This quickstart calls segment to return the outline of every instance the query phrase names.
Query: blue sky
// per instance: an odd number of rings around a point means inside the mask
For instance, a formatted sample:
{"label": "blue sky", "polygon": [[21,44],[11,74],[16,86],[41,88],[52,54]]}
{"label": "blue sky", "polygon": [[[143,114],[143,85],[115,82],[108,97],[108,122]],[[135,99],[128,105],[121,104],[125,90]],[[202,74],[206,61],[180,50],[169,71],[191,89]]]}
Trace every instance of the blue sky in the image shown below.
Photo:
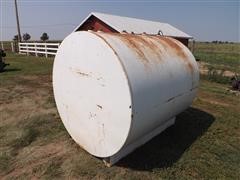
{"label": "blue sky", "polygon": [[[200,1],[178,0],[168,0],[131,1],[121,0],[111,1],[107,0],[103,1],[97,0],[88,1],[66,0],[18,0],[18,4],[21,28],[21,32],[22,34],[26,32],[30,34],[33,40],[38,40],[43,32],[47,32],[52,40],[62,39],[67,35],[91,12],[100,12],[112,14],[145,19],[168,23],[193,36],[196,40],[205,41],[219,40],[240,42],[240,0],[210,0],[208,1],[204,0]],[[14,7],[14,0],[0,0],[0,40],[11,40],[16,33],[17,35],[15,14]]]}

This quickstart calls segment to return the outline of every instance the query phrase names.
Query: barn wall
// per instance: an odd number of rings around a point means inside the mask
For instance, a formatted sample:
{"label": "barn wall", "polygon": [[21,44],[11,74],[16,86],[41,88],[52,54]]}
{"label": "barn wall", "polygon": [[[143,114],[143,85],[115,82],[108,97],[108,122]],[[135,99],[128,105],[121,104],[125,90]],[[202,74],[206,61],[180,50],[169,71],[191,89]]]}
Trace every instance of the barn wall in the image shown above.
{"label": "barn wall", "polygon": [[112,28],[99,19],[93,16],[92,16],[85,22],[84,23],[79,29],[78,29],[75,31],[86,30],[100,31],[107,32],[118,32]]}
{"label": "barn wall", "polygon": [[184,38],[172,37],[178,40],[186,46],[188,47],[188,39],[186,38]]}

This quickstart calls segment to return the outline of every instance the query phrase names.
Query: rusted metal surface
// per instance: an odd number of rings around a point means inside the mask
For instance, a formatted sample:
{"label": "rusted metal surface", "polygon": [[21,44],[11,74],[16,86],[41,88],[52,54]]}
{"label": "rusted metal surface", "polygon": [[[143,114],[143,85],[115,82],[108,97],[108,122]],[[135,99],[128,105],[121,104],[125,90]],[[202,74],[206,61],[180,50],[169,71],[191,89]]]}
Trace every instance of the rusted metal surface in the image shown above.
{"label": "rusted metal surface", "polygon": [[[145,54],[148,50],[150,54],[156,55],[159,58],[153,59],[161,62],[162,58],[162,51],[159,45],[164,46],[168,46],[168,47],[164,47],[164,49],[169,49],[169,47],[173,51],[185,61],[186,60],[187,62],[187,56],[183,50],[179,45],[177,41],[172,38],[168,37],[164,37],[151,35],[138,35],[132,36],[134,35],[125,33],[127,34],[111,33],[107,33],[118,38],[123,42],[131,49],[142,59],[147,62],[150,62],[148,58],[147,58]],[[111,45],[101,36],[96,33],[96,35],[103,39],[111,48]],[[188,65],[191,70],[193,69],[192,65],[188,62]],[[114,48],[113,51],[115,51]],[[155,39],[158,38],[157,40]]]}
{"label": "rusted metal surface", "polygon": [[[107,34],[112,34],[110,35],[118,38],[124,43],[140,57],[139,59],[143,61],[146,65],[146,63],[150,63],[150,60],[155,60],[153,61],[161,62],[164,58],[162,54],[163,49],[162,51],[161,45],[165,51],[167,48],[167,50],[172,51],[167,53],[172,53],[180,57],[179,60],[182,60],[186,66],[187,69],[193,74],[194,68],[188,56],[185,52],[181,46],[178,41],[174,40],[173,38],[167,37],[148,35],[135,35],[129,34],[123,33],[125,34],[113,33],[109,33]],[[103,39],[108,45],[112,48],[110,44],[108,43],[106,39],[96,33],[96,35]],[[148,58],[145,54],[149,54],[154,55],[158,58],[151,58],[153,57]],[[117,54],[113,48],[113,50],[116,54],[117,56]]]}
{"label": "rusted metal surface", "polygon": [[175,116],[187,108],[192,102],[196,94],[199,78],[198,66],[191,52],[182,44],[176,40],[167,37],[146,35],[93,32],[75,32],[68,36],[62,43],[55,59],[53,71],[53,80],[54,94],[58,110],[62,120],[66,128],[74,140],[90,153],[96,156],[105,158],[110,157],[110,161],[113,163],[153,137],[174,123]]}
{"label": "rusted metal surface", "polygon": [[157,56],[156,60],[162,61],[161,60],[161,51],[155,42],[151,41],[152,40],[148,38],[151,36],[144,35],[146,36],[140,35],[134,35],[134,36],[130,34],[120,34],[115,33],[111,34],[114,35],[119,38],[120,38],[122,42],[123,42],[131,49],[136,52],[137,55],[142,59],[147,62],[150,62],[147,56],[146,58],[146,54],[145,56],[146,51],[149,51],[150,54],[153,54]]}
{"label": "rusted metal surface", "polygon": [[191,61],[186,53],[187,52],[183,50],[183,49],[179,44],[179,42],[178,42],[172,38],[167,38],[161,37],[160,40],[166,43],[170,48],[171,49],[181,58],[178,59],[184,61],[187,65],[187,69],[192,73],[194,69],[193,65],[192,65]]}

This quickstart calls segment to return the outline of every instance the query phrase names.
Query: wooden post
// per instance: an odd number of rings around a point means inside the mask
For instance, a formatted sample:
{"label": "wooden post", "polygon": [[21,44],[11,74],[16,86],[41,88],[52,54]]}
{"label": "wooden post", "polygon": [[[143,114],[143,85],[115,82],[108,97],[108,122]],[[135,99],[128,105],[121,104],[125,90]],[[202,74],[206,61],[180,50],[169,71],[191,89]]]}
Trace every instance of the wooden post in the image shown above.
{"label": "wooden post", "polygon": [[192,52],[194,55],[195,47],[195,40],[193,40],[192,43]]}
{"label": "wooden post", "polygon": [[48,58],[48,56],[47,51],[48,53],[47,48],[47,44],[45,42],[45,57]]}
{"label": "wooden post", "polygon": [[38,56],[37,51],[37,46],[35,42],[34,46],[35,44],[35,56],[37,57]]}
{"label": "wooden post", "polygon": [[4,49],[3,42],[1,40],[1,47],[3,51]]}
{"label": "wooden post", "polygon": [[[17,50],[20,50],[20,49],[19,46],[17,46],[17,43],[19,42],[15,41],[14,42],[14,51],[15,53],[19,51]],[[18,48],[19,48],[19,49],[16,49]]]}
{"label": "wooden post", "polygon": [[27,56],[29,56],[29,51],[28,44],[26,44]]}
{"label": "wooden post", "polygon": [[14,45],[12,41],[11,44],[11,48],[12,52],[16,52],[14,50]]}
{"label": "wooden post", "polygon": [[17,41],[15,41],[15,52],[18,52],[20,55],[21,51],[20,53],[21,50],[21,46],[23,46]]}

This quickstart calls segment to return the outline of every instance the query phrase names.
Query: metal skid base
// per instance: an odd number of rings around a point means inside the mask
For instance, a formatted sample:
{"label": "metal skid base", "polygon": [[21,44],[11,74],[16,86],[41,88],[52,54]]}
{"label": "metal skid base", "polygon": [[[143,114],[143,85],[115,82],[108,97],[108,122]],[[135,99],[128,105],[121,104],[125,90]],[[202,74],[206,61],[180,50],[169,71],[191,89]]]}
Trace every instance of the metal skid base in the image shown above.
{"label": "metal skid base", "polygon": [[128,145],[116,154],[110,157],[104,158],[103,161],[106,166],[110,167],[120,160],[121,159],[133,151],[140,146],[144,144],[148,141],[154,137],[159,134],[167,128],[174,124],[175,122],[175,117],[169,120],[164,123],[148,134],[139,139],[133,143]]}

